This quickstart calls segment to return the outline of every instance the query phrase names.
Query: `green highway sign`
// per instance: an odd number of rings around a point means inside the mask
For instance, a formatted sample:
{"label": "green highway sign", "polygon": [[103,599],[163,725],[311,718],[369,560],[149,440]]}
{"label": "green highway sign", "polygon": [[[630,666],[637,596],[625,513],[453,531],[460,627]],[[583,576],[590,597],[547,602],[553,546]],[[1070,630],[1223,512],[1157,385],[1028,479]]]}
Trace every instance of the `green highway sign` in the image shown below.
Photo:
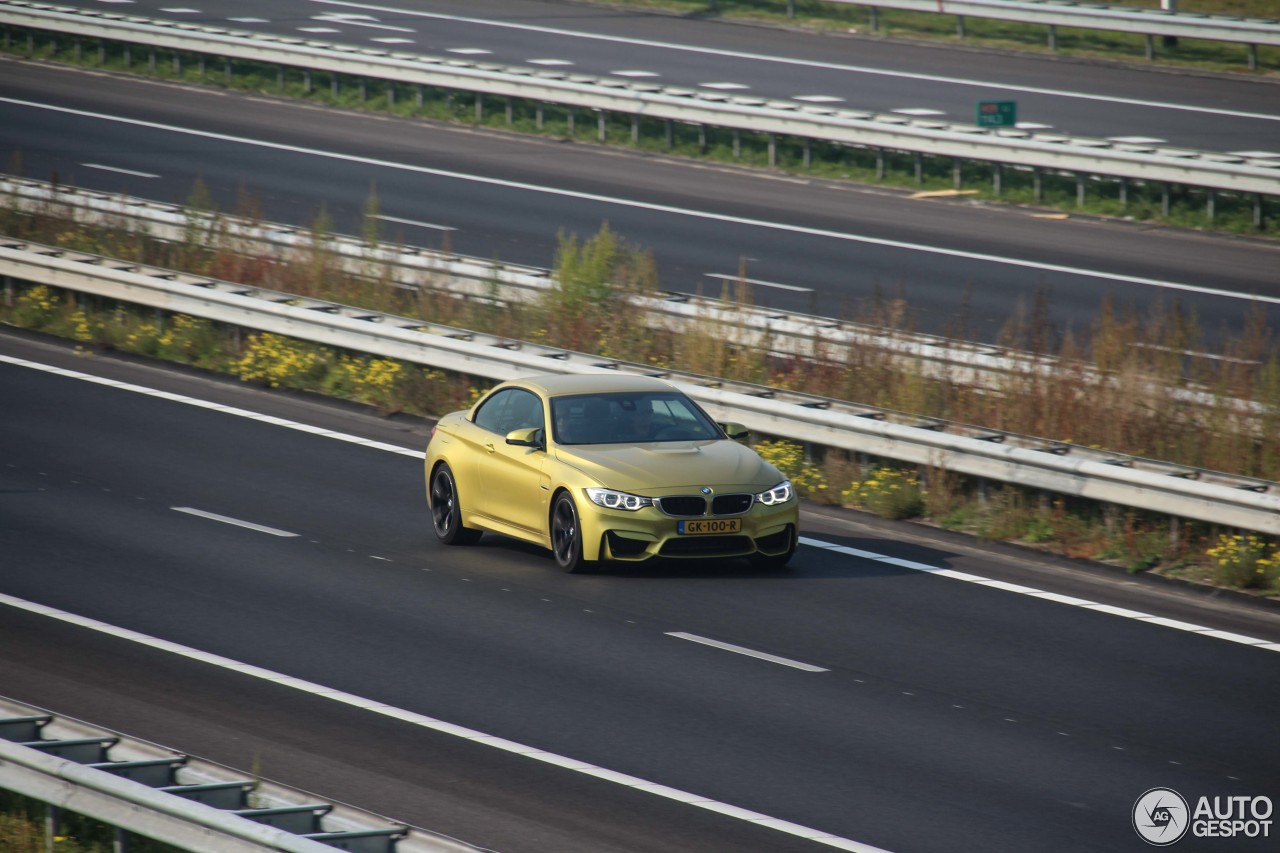
{"label": "green highway sign", "polygon": [[1014,127],[1017,122],[1017,105],[1015,101],[978,101],[976,109],[976,123],[978,127],[989,128]]}

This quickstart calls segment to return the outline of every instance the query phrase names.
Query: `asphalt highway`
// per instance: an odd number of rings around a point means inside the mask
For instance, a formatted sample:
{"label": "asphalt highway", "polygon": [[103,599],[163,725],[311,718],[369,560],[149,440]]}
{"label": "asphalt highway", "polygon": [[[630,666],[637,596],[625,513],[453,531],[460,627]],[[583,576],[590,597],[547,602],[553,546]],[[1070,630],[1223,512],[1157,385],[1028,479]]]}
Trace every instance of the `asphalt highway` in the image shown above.
{"label": "asphalt highway", "polygon": [[[1280,616],[1274,608],[1208,596],[1143,578],[836,510],[809,508],[792,574],[758,574],[741,565],[667,565],[581,577],[559,574],[547,553],[490,536],[471,549],[441,547],[429,532],[419,460],[426,424],[376,418],[362,411],[7,333],[0,342],[0,693],[239,767],[261,762],[266,776],[502,851],[823,850],[779,824],[742,819],[740,809],[835,839],[894,851],[1118,851],[1146,849],[1131,825],[1133,803],[1147,789],[1166,785],[1187,796],[1280,796],[1280,757],[1269,735],[1280,696]],[[121,638],[118,628],[216,655],[555,754],[570,766],[551,764],[257,677]],[[576,761],[716,803],[714,810],[571,769]],[[1188,850],[1274,850],[1274,838],[1202,841]],[[92,631],[15,604],[29,602],[104,623]]]}
{"label": "asphalt highway", "polygon": [[[128,14],[387,49],[582,73],[769,98],[796,98],[844,107],[927,116],[973,123],[978,100],[1015,100],[1022,125],[1071,134],[1141,140],[1220,151],[1270,151],[1280,157],[1275,135],[1280,115],[1280,88],[1274,80],[1197,72],[1169,74],[1134,59],[1127,67],[1041,55],[1004,54],[885,40],[858,33],[822,34],[547,0],[280,0],[267,6],[253,0],[224,0],[178,4],[162,0],[115,1],[110,8]],[[72,4],[102,10],[102,2],[82,0]]]}
{"label": "asphalt highway", "polygon": [[775,308],[841,317],[866,317],[878,298],[904,299],[916,329],[994,342],[1010,319],[1048,293],[1049,317],[1059,328],[1087,329],[1108,297],[1124,308],[1177,303],[1196,313],[1209,336],[1230,335],[1256,305],[1274,327],[1280,319],[1277,249],[1273,243],[1118,223],[1037,219],[1035,210],[908,198],[910,193],[628,154],[588,144],[572,144],[317,108],[276,100],[0,61],[0,153],[30,176],[172,202],[187,200],[197,178],[206,181],[222,209],[235,210],[242,194],[255,198],[265,218],[306,226],[327,208],[340,232],[361,233],[360,213],[375,188],[387,236],[416,245],[440,245],[445,225],[454,251],[535,266],[551,266],[558,233],[594,234],[605,221],[626,240],[654,251],[663,288],[714,294],[741,269],[755,282],[755,300]]}

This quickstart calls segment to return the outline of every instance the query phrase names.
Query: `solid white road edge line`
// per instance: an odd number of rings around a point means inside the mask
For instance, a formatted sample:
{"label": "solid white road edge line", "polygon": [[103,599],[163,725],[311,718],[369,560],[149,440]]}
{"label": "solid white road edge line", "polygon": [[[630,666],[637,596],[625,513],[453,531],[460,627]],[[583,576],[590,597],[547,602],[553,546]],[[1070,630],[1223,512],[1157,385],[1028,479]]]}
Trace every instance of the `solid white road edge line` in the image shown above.
{"label": "solid white road edge line", "polygon": [[942,568],[831,543],[809,537],[800,536],[798,540],[800,544],[867,560],[1037,598],[1157,625],[1239,643],[1280,653],[1280,645],[1263,640],[1123,608],[1098,603],[1076,597],[1044,591],[1018,584],[990,579],[964,572]]}
{"label": "solid white road edge line", "polygon": [[188,507],[176,507],[169,507],[174,511],[256,531],[280,537],[297,537],[301,534],[295,533],[217,514]]}
{"label": "solid white road edge line", "polygon": [[[889,565],[989,587],[1113,615],[1273,651],[1280,652],[1280,644],[1113,606],[949,569],[942,568],[801,536],[799,544]],[[424,459],[424,452],[366,439],[305,424],[198,399],[0,354],[0,362],[28,368],[219,412],[419,459]]]}
{"label": "solid white road edge line", "polygon": [[739,654],[806,671],[811,672],[828,672],[828,669],[761,652],[744,647],[718,641],[685,632],[666,632],[667,636],[682,639]]}
{"label": "solid white road edge line", "polygon": [[883,849],[635,777],[546,751],[322,685],[106,623],[0,593],[1,604],[152,648],[288,687],[319,698],[330,700],[396,719],[409,724],[496,748],[631,788],[704,809],[853,853],[890,853]]}
{"label": "solid white road edge line", "polygon": [[[867,560],[1011,592],[1215,638],[1227,640],[1279,653],[1280,644],[1136,611],[1016,584],[990,579],[964,572],[942,568],[801,536],[800,544]],[[301,423],[190,397],[96,376],[81,372],[0,354],[0,362],[28,368],[219,412],[419,459],[424,459],[424,452],[366,439]]]}

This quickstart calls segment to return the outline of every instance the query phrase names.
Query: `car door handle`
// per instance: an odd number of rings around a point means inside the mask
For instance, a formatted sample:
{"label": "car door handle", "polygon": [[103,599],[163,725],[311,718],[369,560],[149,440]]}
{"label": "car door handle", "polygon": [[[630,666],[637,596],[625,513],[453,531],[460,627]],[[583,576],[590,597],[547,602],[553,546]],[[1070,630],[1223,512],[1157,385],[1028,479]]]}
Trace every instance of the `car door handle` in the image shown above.
{"label": "car door handle", "polygon": [[485,446],[489,453],[495,453],[495,445],[492,443],[487,443]]}

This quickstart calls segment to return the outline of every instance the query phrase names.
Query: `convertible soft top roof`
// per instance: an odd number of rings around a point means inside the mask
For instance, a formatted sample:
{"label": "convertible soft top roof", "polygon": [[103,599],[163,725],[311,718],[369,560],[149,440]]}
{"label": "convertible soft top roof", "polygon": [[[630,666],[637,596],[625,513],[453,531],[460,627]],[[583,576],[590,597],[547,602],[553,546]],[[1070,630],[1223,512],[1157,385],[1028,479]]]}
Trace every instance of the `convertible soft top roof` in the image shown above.
{"label": "convertible soft top roof", "polygon": [[522,386],[548,397],[583,394],[621,392],[669,392],[675,390],[669,382],[653,377],[625,374],[549,374],[514,380],[509,384]]}

